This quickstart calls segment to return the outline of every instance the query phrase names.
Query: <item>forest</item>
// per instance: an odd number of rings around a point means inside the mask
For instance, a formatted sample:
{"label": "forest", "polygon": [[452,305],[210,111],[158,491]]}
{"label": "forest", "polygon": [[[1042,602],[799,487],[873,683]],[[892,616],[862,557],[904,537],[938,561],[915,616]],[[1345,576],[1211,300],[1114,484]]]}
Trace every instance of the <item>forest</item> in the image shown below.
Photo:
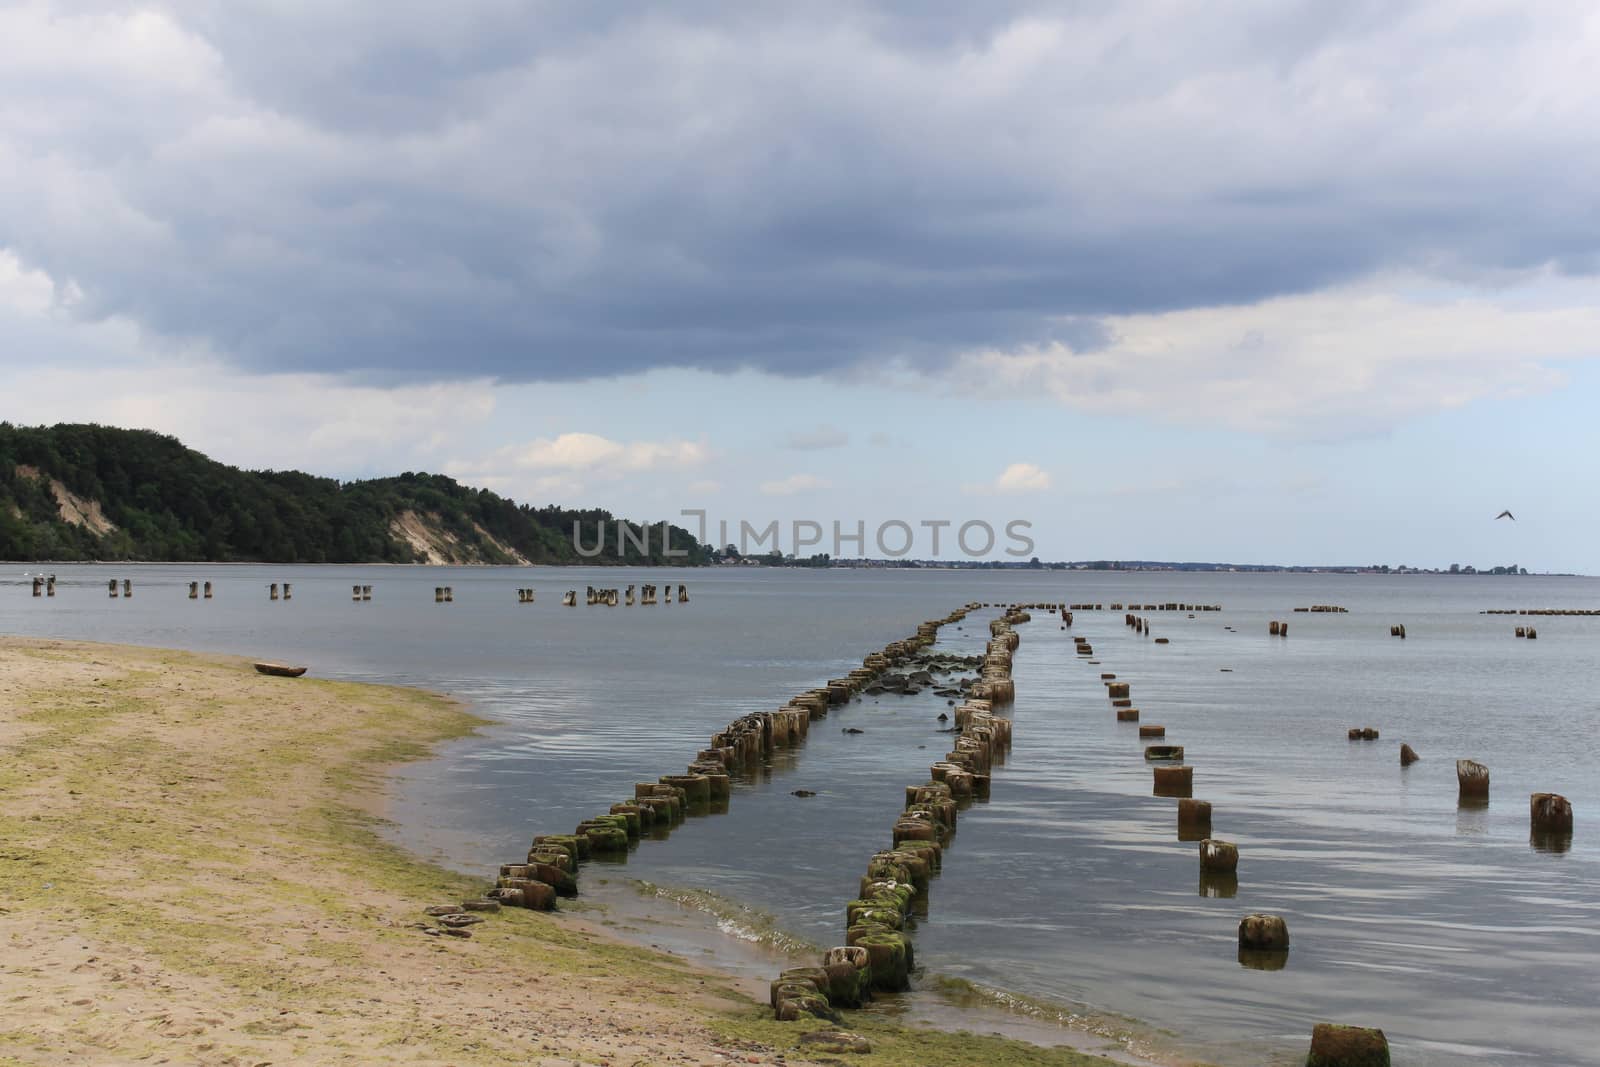
{"label": "forest", "polygon": [[[684,529],[673,526],[664,540],[659,522],[647,531],[626,521],[622,537],[610,511],[526,505],[441,475],[411,472],[371,480],[341,481],[294,471],[249,471],[219,463],[164,434],[87,424],[26,427],[0,421],[0,559],[66,561],[104,560],[311,563],[426,563],[431,555],[400,529],[423,530],[437,557],[453,562],[565,564],[704,565],[711,552]],[[575,523],[579,543],[592,550],[605,529],[605,552],[585,559],[575,547]]]}

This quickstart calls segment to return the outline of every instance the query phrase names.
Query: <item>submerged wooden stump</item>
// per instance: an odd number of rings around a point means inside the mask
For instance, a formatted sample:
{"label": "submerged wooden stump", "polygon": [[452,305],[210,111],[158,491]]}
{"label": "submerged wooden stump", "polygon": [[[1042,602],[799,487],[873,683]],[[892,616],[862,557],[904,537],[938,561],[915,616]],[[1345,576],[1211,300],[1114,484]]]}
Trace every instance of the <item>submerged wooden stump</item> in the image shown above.
{"label": "submerged wooden stump", "polygon": [[1280,916],[1263,913],[1252,913],[1241,919],[1238,929],[1238,944],[1241,949],[1287,951],[1290,945],[1289,932],[1285,920]]}
{"label": "submerged wooden stump", "polygon": [[1139,709],[1135,708],[1121,708],[1116,710],[1116,719],[1120,722],[1137,722],[1139,719]]}
{"label": "submerged wooden stump", "polygon": [[1178,823],[1181,828],[1209,828],[1212,820],[1212,807],[1210,802],[1189,798],[1180,798],[1178,806]]}
{"label": "submerged wooden stump", "polygon": [[1570,803],[1563,795],[1550,793],[1532,793],[1530,799],[1530,814],[1532,830],[1545,833],[1571,833],[1573,826],[1573,815]]}
{"label": "submerged wooden stump", "polygon": [[1236,871],[1238,863],[1238,848],[1233,843],[1217,839],[1208,838],[1201,841],[1199,847],[1199,857],[1202,870],[1212,873],[1231,873]]}
{"label": "submerged wooden stump", "polygon": [[1458,759],[1456,764],[1460,797],[1468,799],[1488,799],[1490,778],[1488,767],[1468,759]]}
{"label": "submerged wooden stump", "polygon": [[1153,794],[1159,796],[1188,798],[1192,791],[1193,768],[1185,765],[1158,765],[1153,768]]}
{"label": "submerged wooden stump", "polygon": [[1182,761],[1185,753],[1184,746],[1178,745],[1148,745],[1144,751],[1144,758],[1148,761]]}
{"label": "submerged wooden stump", "polygon": [[1400,749],[1400,762],[1402,766],[1408,766],[1421,758],[1409,744],[1403,743]]}
{"label": "submerged wooden stump", "polygon": [[1324,1023],[1319,1023],[1314,1026],[1306,1067],[1390,1067],[1391,1063],[1387,1040],[1383,1030]]}
{"label": "submerged wooden stump", "polygon": [[1164,725],[1141,725],[1139,728],[1139,737],[1143,739],[1165,738],[1165,729]]}

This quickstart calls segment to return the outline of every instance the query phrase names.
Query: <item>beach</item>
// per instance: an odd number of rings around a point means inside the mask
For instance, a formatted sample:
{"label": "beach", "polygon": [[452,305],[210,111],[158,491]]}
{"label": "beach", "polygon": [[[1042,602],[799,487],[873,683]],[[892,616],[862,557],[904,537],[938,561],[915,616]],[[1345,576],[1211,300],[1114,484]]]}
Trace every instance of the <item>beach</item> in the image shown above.
{"label": "beach", "polygon": [[[429,933],[424,908],[481,896],[485,883],[415,857],[382,835],[389,771],[479,727],[483,721],[449,699],[415,689],[258,675],[239,658],[35,638],[0,640],[0,1064],[92,1063],[263,1064],[275,1063],[590,1064],[838,1063],[838,1053],[807,1053],[801,1037],[824,1022],[778,1024],[752,984],[616,939],[585,918],[510,909],[489,915],[464,938]],[[873,1048],[848,1060],[880,1064],[1090,1064],[1101,1058],[999,1038],[906,1027],[865,1013],[846,1020]]]}

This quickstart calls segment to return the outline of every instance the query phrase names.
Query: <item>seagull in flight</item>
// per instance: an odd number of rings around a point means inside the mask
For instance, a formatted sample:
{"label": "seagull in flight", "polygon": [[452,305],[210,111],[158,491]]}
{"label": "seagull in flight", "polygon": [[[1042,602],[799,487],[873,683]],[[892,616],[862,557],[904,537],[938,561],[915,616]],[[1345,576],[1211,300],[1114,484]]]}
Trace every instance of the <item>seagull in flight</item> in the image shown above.
{"label": "seagull in flight", "polygon": [[1495,517],[1497,522],[1500,519],[1511,519],[1512,521],[1516,521],[1514,515],[1508,510],[1503,510],[1500,514]]}

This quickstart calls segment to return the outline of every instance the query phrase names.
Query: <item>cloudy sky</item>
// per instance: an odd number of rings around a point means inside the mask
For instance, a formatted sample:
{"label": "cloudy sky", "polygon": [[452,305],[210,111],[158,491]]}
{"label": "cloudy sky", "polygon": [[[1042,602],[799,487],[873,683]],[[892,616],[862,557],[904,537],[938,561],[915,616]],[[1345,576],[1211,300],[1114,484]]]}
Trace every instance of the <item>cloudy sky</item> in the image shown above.
{"label": "cloudy sky", "polygon": [[1328,563],[1495,564],[1600,572],[1595,458],[1600,456],[1600,10],[1586,3],[1161,2],[590,5],[491,0],[449,6],[421,0],[0,0],[0,417],[16,422],[95,421],[165,430],[227,462],[352,477],[414,469],[439,470],[533,503],[596,504],[647,519],[701,507],[716,521],[1030,520],[1040,556]]}

